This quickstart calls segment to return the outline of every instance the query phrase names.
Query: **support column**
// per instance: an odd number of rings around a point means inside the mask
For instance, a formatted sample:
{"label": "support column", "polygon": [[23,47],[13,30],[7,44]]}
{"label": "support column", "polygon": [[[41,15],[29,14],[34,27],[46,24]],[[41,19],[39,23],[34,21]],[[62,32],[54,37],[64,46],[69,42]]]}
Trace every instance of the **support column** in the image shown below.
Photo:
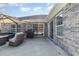
{"label": "support column", "polygon": [[48,37],[50,37],[50,21],[48,24]]}
{"label": "support column", "polygon": [[18,24],[16,24],[16,32],[18,32]]}

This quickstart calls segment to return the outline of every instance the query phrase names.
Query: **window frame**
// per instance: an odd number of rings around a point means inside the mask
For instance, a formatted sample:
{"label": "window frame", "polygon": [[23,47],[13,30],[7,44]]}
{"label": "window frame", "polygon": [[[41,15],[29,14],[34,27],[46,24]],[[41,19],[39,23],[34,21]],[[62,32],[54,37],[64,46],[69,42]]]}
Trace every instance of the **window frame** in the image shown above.
{"label": "window frame", "polygon": [[[65,35],[63,34],[63,31],[60,30],[62,32],[62,34],[60,35],[58,34],[58,27],[62,27],[62,30],[63,30],[63,27],[64,27],[64,23],[63,23],[63,17],[62,17],[62,20],[60,20],[61,24],[59,23],[59,24],[57,24],[57,20],[59,19],[57,17],[59,17],[59,16],[56,16],[56,23],[55,24],[56,24],[56,36],[60,38],[63,38],[63,35]],[[61,33],[59,32],[59,33]],[[62,21],[62,22],[61,21]]]}

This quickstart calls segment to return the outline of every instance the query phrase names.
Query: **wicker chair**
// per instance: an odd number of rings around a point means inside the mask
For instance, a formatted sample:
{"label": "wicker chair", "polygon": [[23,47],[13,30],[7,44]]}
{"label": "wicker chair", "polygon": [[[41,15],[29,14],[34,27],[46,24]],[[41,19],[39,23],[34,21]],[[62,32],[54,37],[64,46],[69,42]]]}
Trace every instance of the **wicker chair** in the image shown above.
{"label": "wicker chair", "polygon": [[24,38],[24,35],[21,31],[20,33],[16,33],[14,38],[10,39],[9,42],[9,46],[17,46],[21,44],[23,42]]}

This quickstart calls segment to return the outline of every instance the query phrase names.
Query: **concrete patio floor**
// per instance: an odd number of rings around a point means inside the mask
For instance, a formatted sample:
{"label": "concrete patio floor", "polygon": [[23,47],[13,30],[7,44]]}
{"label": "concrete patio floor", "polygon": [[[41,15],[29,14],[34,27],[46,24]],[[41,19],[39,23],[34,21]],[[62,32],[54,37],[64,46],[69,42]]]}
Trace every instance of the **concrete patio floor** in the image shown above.
{"label": "concrete patio floor", "polygon": [[31,39],[26,39],[24,42],[24,43],[17,47],[13,47],[9,46],[8,45],[8,41],[7,44],[6,44],[2,46],[0,46],[0,56],[67,56],[67,53],[63,51],[60,47],[57,46],[49,40],[47,39],[49,38],[35,38]]}

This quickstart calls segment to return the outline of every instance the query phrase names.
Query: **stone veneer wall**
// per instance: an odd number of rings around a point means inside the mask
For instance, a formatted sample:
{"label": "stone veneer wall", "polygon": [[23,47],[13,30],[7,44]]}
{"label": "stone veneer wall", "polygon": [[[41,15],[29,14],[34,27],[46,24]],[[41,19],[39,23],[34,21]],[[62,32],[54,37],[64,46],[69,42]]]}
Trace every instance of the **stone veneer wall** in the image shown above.
{"label": "stone veneer wall", "polygon": [[[68,4],[62,9],[61,13],[62,11],[63,17],[63,36],[60,37],[55,34],[56,32],[54,31],[55,33],[54,32],[54,37],[53,41],[58,45],[63,48],[67,53],[68,51],[68,54],[73,55],[79,55],[79,4],[77,3],[70,3],[72,4]],[[53,22],[54,22],[53,27],[54,25],[54,30],[55,30],[55,25],[56,27],[55,22],[56,19],[54,19]]]}

